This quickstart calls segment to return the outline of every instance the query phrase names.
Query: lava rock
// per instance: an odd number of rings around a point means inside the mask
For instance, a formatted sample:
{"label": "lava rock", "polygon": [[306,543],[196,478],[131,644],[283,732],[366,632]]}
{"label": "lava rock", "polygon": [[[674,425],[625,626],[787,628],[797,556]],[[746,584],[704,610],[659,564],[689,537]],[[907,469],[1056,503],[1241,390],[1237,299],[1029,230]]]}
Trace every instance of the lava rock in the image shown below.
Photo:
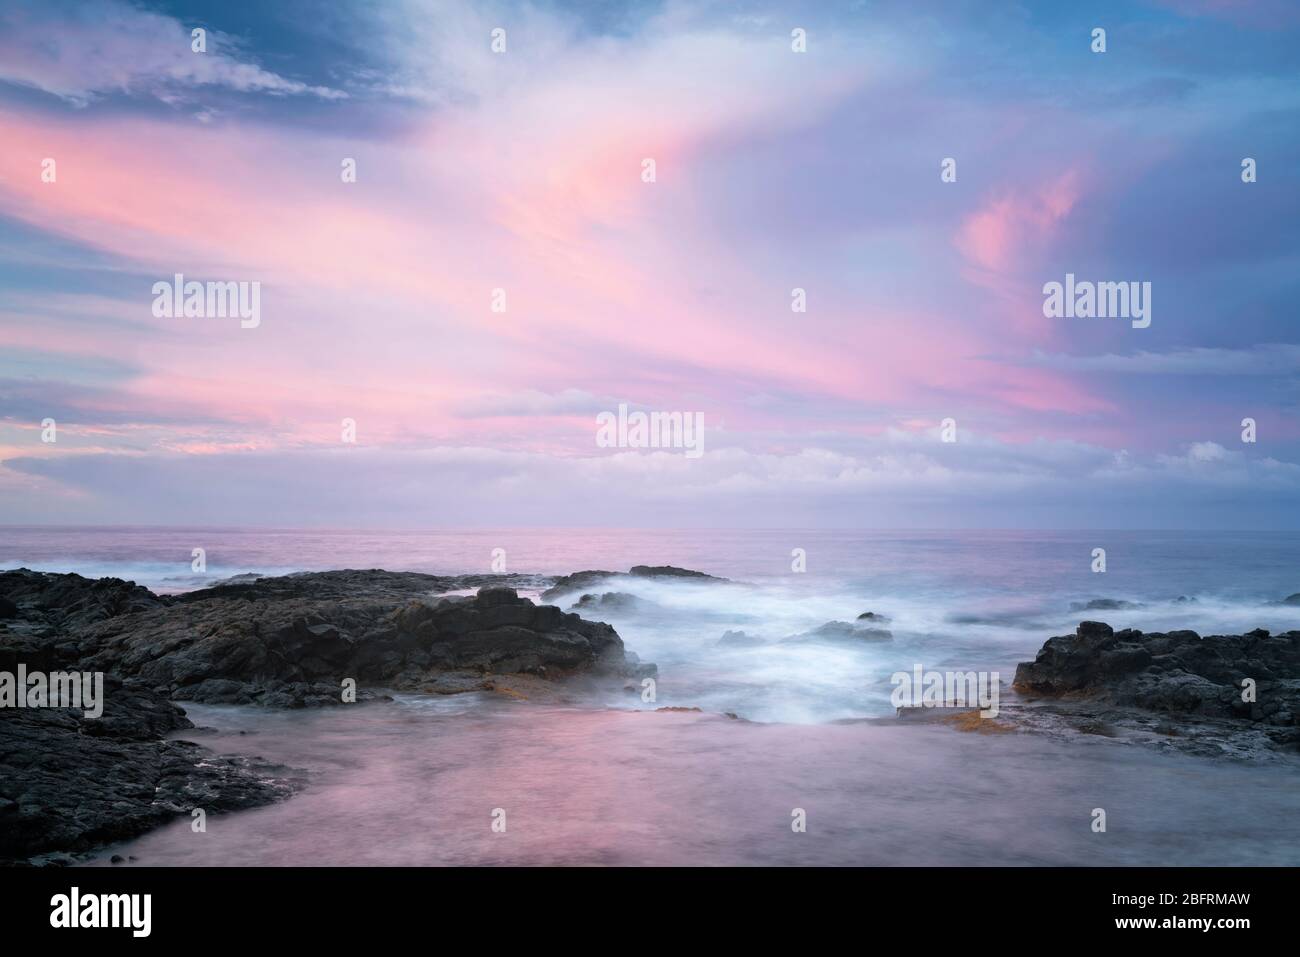
{"label": "lava rock", "polygon": [[839,621],[830,621],[810,631],[785,638],[784,642],[812,642],[853,643],[885,641],[892,640],[892,632],[886,629],[867,628],[851,623]]}
{"label": "lava rock", "polygon": [[727,630],[716,643],[720,646],[743,648],[762,646],[767,643],[762,639],[740,630]]}
{"label": "lava rock", "polygon": [[727,583],[728,579],[717,577],[698,571],[671,566],[656,566],[636,565],[626,573],[598,570],[587,570],[556,578],[551,586],[541,593],[541,599],[546,602],[570,593],[590,591],[594,585],[629,578],[672,579],[704,582]]}
{"label": "lava rock", "polygon": [[[1150,634],[1128,628],[1116,633],[1106,623],[1081,622],[1075,635],[1049,638],[1033,661],[1019,664],[1013,685],[1019,691],[1038,695],[1089,698],[1148,710],[1241,719],[1279,726],[1295,725],[1295,715],[1300,713],[1300,630],[1273,637],[1261,628],[1241,636],[1202,636],[1187,630]],[[1254,681],[1254,701],[1243,701],[1244,680]]]}
{"label": "lava rock", "polygon": [[219,756],[193,742],[162,739],[162,735],[194,727],[181,709],[148,690],[106,679],[103,715],[97,719],[87,718],[80,709],[50,708],[6,709],[0,719],[0,861],[12,863],[55,852],[82,853],[102,844],[128,839],[201,806],[209,814],[266,804],[292,794],[301,784],[288,770],[251,759]]}

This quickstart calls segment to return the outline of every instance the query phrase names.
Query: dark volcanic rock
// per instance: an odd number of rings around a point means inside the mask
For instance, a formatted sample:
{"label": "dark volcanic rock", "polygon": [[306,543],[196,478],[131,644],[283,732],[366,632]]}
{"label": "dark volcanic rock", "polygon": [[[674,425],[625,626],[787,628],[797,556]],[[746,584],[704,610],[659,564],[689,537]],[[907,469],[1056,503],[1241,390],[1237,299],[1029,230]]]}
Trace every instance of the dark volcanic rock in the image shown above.
{"label": "dark volcanic rock", "polygon": [[193,727],[181,708],[144,689],[128,687],[107,677],[101,718],[86,718],[80,709],[50,708],[3,709],[0,718],[0,860],[19,861],[41,853],[86,851],[97,845],[133,837],[168,820],[201,807],[208,814],[265,804],[290,794],[298,785],[282,770],[251,759],[219,756],[192,742],[160,740],[163,735]]}
{"label": "dark volcanic rock", "polygon": [[29,610],[47,624],[61,630],[78,629],[116,616],[165,606],[168,600],[157,596],[141,586],[115,578],[88,579],[76,574],[55,574],[20,569],[0,573],[0,597],[13,605],[13,614],[1,617],[17,617],[24,608]]}
{"label": "dark volcanic rock", "polygon": [[814,642],[857,643],[867,641],[884,641],[892,639],[892,634],[888,629],[869,628],[842,621],[830,621],[813,630],[786,638],[785,642]]}
{"label": "dark volcanic rock", "polygon": [[[166,699],[288,707],[342,702],[345,678],[360,687],[390,686],[447,692],[496,689],[502,675],[551,686],[549,679],[580,673],[638,678],[655,672],[628,652],[612,627],[521,598],[497,576],[440,577],[374,570],[328,572],[234,581],[176,597],[160,597],[130,582],[18,570],[0,574],[0,597],[12,603],[12,619],[0,626],[0,670],[73,670],[105,673],[104,712],[97,720],[69,708],[17,708],[0,710],[0,858],[17,860],[52,851],[76,851],[134,835],[199,806],[209,813],[266,803],[290,792],[295,785],[259,761],[215,756],[195,743],[163,738],[192,727],[181,709]],[[436,594],[481,584],[476,596],[440,597]]]}
{"label": "dark volcanic rock", "polygon": [[541,593],[541,599],[548,601],[560,596],[575,592],[583,591],[598,583],[608,580],[623,577],[623,573],[598,570],[586,570],[557,578],[551,586]]}
{"label": "dark volcanic rock", "polygon": [[1129,610],[1143,608],[1141,604],[1119,599],[1103,598],[1090,600],[1086,602],[1072,602],[1069,610],[1076,611],[1109,610]]}
{"label": "dark volcanic rock", "polygon": [[667,578],[705,582],[728,583],[728,579],[715,577],[702,572],[671,566],[652,566],[638,565],[633,567],[626,573],[598,570],[587,570],[556,578],[550,587],[541,593],[541,599],[548,601],[560,596],[575,592],[588,591],[593,585],[614,580],[632,578]]}
{"label": "dark volcanic rock", "polygon": [[556,677],[589,669],[621,673],[635,666],[635,656],[625,656],[621,639],[610,626],[519,598],[513,587],[483,587],[475,597],[431,597],[426,576],[397,575],[381,571],[300,575],[204,590],[163,608],[114,618],[79,632],[77,644],[84,668],[126,675],[173,699],[226,703],[254,703],[287,707],[342,703],[342,681],[351,678],[360,686],[417,684],[439,670]]}
{"label": "dark volcanic rock", "polygon": [[[1075,635],[1050,638],[1033,661],[1019,664],[1013,687],[1025,693],[1177,715],[1226,720],[1253,727],[1275,745],[1300,745],[1300,630],[1273,637],[1261,628],[1242,636],[1201,636],[1191,631],[1146,634],[1130,629],[1117,632],[1100,622],[1081,622]],[[1254,681],[1254,701],[1244,700],[1244,679]]]}
{"label": "dark volcanic rock", "polygon": [[610,626],[520,598],[514,588],[489,583],[473,597],[437,597],[437,592],[472,581],[497,582],[501,576],[470,576],[454,579],[377,570],[310,573],[229,583],[164,600],[131,583],[23,571],[0,574],[0,587],[29,619],[20,631],[0,631],[0,664],[102,671],[176,700],[291,707],[342,702],[343,680],[352,678],[358,686],[415,686],[438,672],[525,674],[552,678],[585,671],[623,675],[647,673]]}
{"label": "dark volcanic rock", "polygon": [[750,635],[743,631],[737,630],[727,630],[716,643],[720,646],[734,647],[741,648],[762,646],[766,643],[762,638]]}
{"label": "dark volcanic rock", "polygon": [[857,620],[874,622],[880,624],[888,624],[892,622],[891,618],[872,611],[868,611],[857,616]]}
{"label": "dark volcanic rock", "polygon": [[225,703],[260,703],[277,706],[341,702],[341,681],[351,677],[361,686],[396,682],[405,675],[441,670],[558,675],[590,669],[618,670],[635,662],[625,658],[621,640],[611,627],[519,598],[515,589],[491,584],[474,597],[434,597],[450,580],[413,573],[347,571],[294,575],[212,587],[164,601],[129,583],[26,572],[0,584],[21,595],[21,607],[41,617],[45,626],[0,637],[0,664],[9,658],[118,675],[173,699]]}
{"label": "dark volcanic rock", "polygon": [[669,565],[663,566],[654,566],[636,565],[629,570],[629,574],[634,577],[664,577],[685,578],[701,580],[726,581],[702,572]]}
{"label": "dark volcanic rock", "polygon": [[658,606],[634,595],[620,592],[606,592],[599,595],[590,593],[582,595],[580,599],[571,606],[572,611],[589,614],[621,615],[640,614],[658,610]]}

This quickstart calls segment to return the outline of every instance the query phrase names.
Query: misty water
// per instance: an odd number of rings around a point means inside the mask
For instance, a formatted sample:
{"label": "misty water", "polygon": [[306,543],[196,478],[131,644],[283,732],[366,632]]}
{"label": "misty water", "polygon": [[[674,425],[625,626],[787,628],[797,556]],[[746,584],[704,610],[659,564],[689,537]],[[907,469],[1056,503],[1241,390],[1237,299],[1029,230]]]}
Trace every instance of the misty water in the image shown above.
{"label": "misty water", "polygon": [[[1203,634],[1300,628],[1300,608],[1277,603],[1300,588],[1300,549],[1293,536],[1258,533],[897,532],[516,530],[414,533],[123,529],[6,529],[0,532],[0,564],[131,578],[160,591],[183,591],[235,574],[368,566],[451,574],[487,571],[493,548],[505,548],[509,571],[547,574],[670,563],[733,579],[723,585],[623,579],[609,587],[641,598],[636,614],[608,617],[630,650],[660,667],[654,703],[619,687],[560,706],[480,694],[447,697],[412,695],[344,708],[295,712],[185,705],[200,731],[184,734],[218,752],[256,755],[282,766],[305,786],[284,804],[209,818],[207,833],[194,833],[187,818],[104,853],[133,856],[143,864],[302,864],[551,863],[612,864],[1297,864],[1300,856],[1300,758],[1247,762],[1200,758],[1092,735],[965,734],[946,726],[891,724],[890,674],[913,668],[999,671],[1005,696],[1017,662],[1031,659],[1048,636],[1070,632],[1082,617],[1145,630],[1191,628]],[[781,641],[832,620],[851,621],[867,610],[891,617],[892,641],[849,647]],[[1132,609],[1080,612],[1070,606],[1100,597],[1132,602]],[[754,648],[718,645],[723,632],[740,630],[759,642]],[[190,572],[194,547],[207,550],[206,574]],[[808,833],[791,832],[792,809],[807,811]],[[1106,834],[1091,831],[1093,808],[1107,810]],[[1090,571],[1095,547],[1107,548],[1107,571]],[[806,552],[807,572],[791,572],[792,549]],[[491,830],[495,808],[506,811],[506,833]],[[701,712],[661,712],[661,707],[700,707]]]}

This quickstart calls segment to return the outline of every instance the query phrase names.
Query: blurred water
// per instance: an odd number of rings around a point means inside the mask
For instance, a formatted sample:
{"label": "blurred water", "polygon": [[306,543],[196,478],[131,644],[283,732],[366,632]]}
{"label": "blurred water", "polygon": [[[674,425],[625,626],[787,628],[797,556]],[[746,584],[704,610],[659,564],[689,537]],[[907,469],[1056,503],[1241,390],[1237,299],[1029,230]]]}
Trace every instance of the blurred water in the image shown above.
{"label": "blurred water", "polygon": [[[395,702],[308,713],[186,706],[196,722],[220,729],[197,739],[219,751],[255,753],[310,772],[310,787],[283,805],[211,819],[208,834],[193,834],[186,819],[115,850],[152,864],[355,863],[836,864],[1300,864],[1300,761],[1242,765],[1169,754],[1095,737],[961,734],[948,727],[829,723],[892,714],[890,674],[913,668],[998,671],[1005,689],[1017,663],[1085,617],[1148,630],[1191,628],[1204,634],[1300,628],[1300,608],[1275,603],[1300,589],[1300,545],[1294,535],[1261,533],[682,531],[550,529],[402,533],[334,531],[170,529],[40,529],[0,528],[0,564],[130,578],[161,591],[181,591],[240,573],[372,566],[447,574],[489,571],[493,548],[506,548],[508,571],[559,574],[590,568],[624,570],[633,564],[676,564],[732,579],[730,584],[624,579],[607,586],[643,599],[636,615],[606,615],[630,649],[660,667],[654,703],[617,689],[568,709],[482,696],[400,696]],[[843,645],[783,641],[831,620],[851,621],[867,609],[891,617],[892,641]],[[1122,610],[1076,611],[1070,604],[1105,597],[1139,604]],[[718,644],[727,630],[743,630],[761,644],[740,648]],[[493,834],[488,824],[493,807],[507,808],[508,834]],[[1100,836],[1089,829],[1091,808],[1107,808],[1109,830]],[[790,832],[790,811],[809,810],[808,834]],[[190,574],[194,547],[207,550],[207,575]],[[1089,571],[1094,547],[1107,548],[1107,573]],[[794,548],[807,551],[807,573],[790,572]],[[654,712],[663,706],[701,707],[709,715]]]}
{"label": "blurred water", "polygon": [[[1009,682],[1017,662],[1032,658],[1047,636],[1071,632],[1084,617],[1145,630],[1194,629],[1204,634],[1300,628],[1300,607],[1275,604],[1300,588],[1300,543],[1293,534],[1211,533],[681,531],[544,529],[404,533],[282,530],[0,528],[0,567],[28,567],[130,578],[162,591],[187,589],[243,572],[270,573],[344,567],[379,567],[440,573],[489,572],[493,548],[506,549],[508,571],[559,574],[590,568],[624,570],[634,564],[677,564],[734,580],[732,585],[701,585],[673,580],[621,580],[606,586],[644,599],[644,615],[606,615],[631,650],[660,667],[656,705],[695,706],[761,721],[808,723],[891,714],[889,675],[919,663],[928,669],[997,671]],[[891,617],[892,641],[850,647],[782,642],[831,620],[852,621],[867,609]],[[1143,605],[1125,610],[1072,611],[1070,605],[1102,596]],[[740,630],[764,643],[751,649],[718,645],[727,630]],[[190,554],[195,546],[206,549],[207,575],[190,574]],[[1092,548],[1107,548],[1108,572],[1091,573]],[[791,551],[806,551],[807,572],[791,573]]]}
{"label": "blurred water", "polygon": [[[0,568],[27,567],[126,577],[152,588],[189,589],[242,572],[272,573],[347,567],[375,567],[446,574],[489,571],[492,548],[506,548],[510,571],[561,574],[586,568],[624,570],[632,564],[674,564],[746,581],[791,578],[791,549],[807,551],[807,573],[798,579],[815,592],[815,582],[848,582],[873,587],[884,593],[908,594],[977,609],[988,599],[987,611],[1043,607],[1057,596],[1168,599],[1190,593],[1230,601],[1263,601],[1300,591],[1300,537],[1288,532],[1140,532],[912,531],[564,529],[509,529],[462,531],[377,531],[0,526]],[[1090,551],[1097,546],[1108,550],[1108,572],[1099,576],[1090,572]],[[191,573],[191,550],[206,549],[207,576]]]}
{"label": "blurred water", "polygon": [[[1300,820],[1295,766],[1247,766],[1158,753],[1088,736],[1069,742],[1029,735],[984,736],[928,726],[750,724],[712,715],[557,709],[500,700],[404,697],[396,701],[326,711],[269,713],[230,707],[190,707],[196,722],[224,729],[198,739],[221,752],[245,751],[310,770],[311,786],[284,804],[209,819],[206,833],[193,833],[187,818],[102,854],[134,855],[142,865],[300,865],[559,864],[636,865],[1295,865],[1300,863]],[[1107,833],[1091,832],[1092,808],[1107,810]],[[793,808],[807,812],[807,833],[795,834],[790,827]],[[495,808],[505,809],[506,833],[490,830]]]}

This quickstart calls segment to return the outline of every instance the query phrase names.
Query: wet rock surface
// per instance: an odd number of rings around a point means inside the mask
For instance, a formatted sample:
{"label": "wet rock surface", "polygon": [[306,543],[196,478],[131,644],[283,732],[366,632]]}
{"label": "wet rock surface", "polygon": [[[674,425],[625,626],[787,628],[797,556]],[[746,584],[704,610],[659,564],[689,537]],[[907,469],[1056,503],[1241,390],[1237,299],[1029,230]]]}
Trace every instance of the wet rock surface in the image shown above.
{"label": "wet rock surface", "polygon": [[[1260,628],[1243,635],[1201,636],[1189,630],[1147,634],[1131,628],[1116,632],[1104,622],[1080,622],[1075,634],[1050,638],[1033,661],[1019,664],[1012,687],[1030,702],[1049,702],[1049,714],[1057,715],[1078,730],[1115,737],[1126,731],[1148,732],[1166,739],[1170,747],[1209,754],[1256,755],[1268,750],[1300,751],[1300,630],[1274,636]],[[1015,709],[1026,718],[1030,709]]]}
{"label": "wet rock surface", "polygon": [[783,641],[792,642],[846,643],[852,644],[867,642],[889,641],[893,637],[892,632],[887,629],[871,626],[876,623],[871,619],[860,618],[854,622],[831,621],[809,631],[788,637]]}
{"label": "wet rock surface", "polygon": [[[656,673],[626,650],[613,627],[526,600],[502,580],[533,587],[546,581],[526,576],[437,576],[376,570],[311,573],[269,578],[248,577],[177,596],[159,596],[131,582],[19,570],[0,574],[0,670],[104,672],[103,714],[94,719],[75,708],[0,708],[0,858],[16,861],[59,852],[75,853],[138,834],[199,806],[208,814],[265,804],[290,794],[301,783],[292,771],[250,759],[218,756],[194,742],[174,739],[194,727],[174,700],[287,708],[344,703],[345,681],[355,682],[359,701],[389,688],[442,693],[486,690],[521,696],[555,687],[555,679],[572,676],[624,680]],[[451,596],[439,593],[478,587],[475,596]]]}
{"label": "wet rock surface", "polygon": [[570,594],[597,590],[592,586],[629,579],[669,579],[683,581],[726,583],[728,579],[716,577],[702,572],[673,566],[654,566],[638,565],[632,567],[627,573],[601,570],[587,570],[556,578],[551,586],[541,593],[542,600],[547,601]]}
{"label": "wet rock surface", "polygon": [[587,593],[581,596],[569,609],[574,612],[589,615],[606,615],[615,616],[640,615],[661,613],[662,609],[656,604],[627,593],[617,592],[606,592],[602,594]]}
{"label": "wet rock surface", "polygon": [[194,728],[182,709],[150,691],[128,687],[112,679],[106,681],[103,715],[95,719],[74,708],[25,708],[0,710],[0,863],[23,862],[37,855],[76,854],[103,844],[130,838],[200,807],[208,815],[262,805],[286,797],[301,785],[292,771],[251,758],[218,756],[199,744],[183,740],[163,740],[163,736]]}
{"label": "wet rock surface", "polygon": [[286,707],[343,703],[343,682],[351,678],[363,699],[372,687],[412,687],[443,671],[559,677],[580,672],[639,673],[647,669],[628,654],[613,627],[519,597],[514,588],[491,583],[473,596],[437,596],[490,576],[455,578],[373,570],[311,573],[222,585],[164,599],[129,583],[108,580],[110,587],[75,576],[11,573],[0,577],[0,594],[15,601],[29,626],[11,635],[0,630],[0,661],[6,652],[71,668],[109,673],[173,700]]}

